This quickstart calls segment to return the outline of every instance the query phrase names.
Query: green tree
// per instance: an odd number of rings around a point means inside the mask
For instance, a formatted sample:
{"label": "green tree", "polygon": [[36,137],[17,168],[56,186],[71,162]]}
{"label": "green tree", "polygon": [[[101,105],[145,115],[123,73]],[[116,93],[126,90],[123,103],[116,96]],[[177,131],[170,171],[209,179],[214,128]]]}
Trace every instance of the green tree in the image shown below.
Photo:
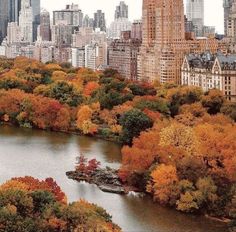
{"label": "green tree", "polygon": [[139,110],[135,109],[133,109],[127,112],[121,117],[120,122],[123,128],[122,137],[121,139],[124,144],[132,144],[132,141],[134,137],[138,137],[142,131],[152,127],[153,125],[153,121],[145,114]]}

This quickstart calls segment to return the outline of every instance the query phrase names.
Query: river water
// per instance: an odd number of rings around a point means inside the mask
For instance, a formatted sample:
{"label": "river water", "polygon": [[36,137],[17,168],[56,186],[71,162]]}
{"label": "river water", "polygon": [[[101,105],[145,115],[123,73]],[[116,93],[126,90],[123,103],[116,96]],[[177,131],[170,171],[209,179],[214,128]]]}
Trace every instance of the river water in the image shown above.
{"label": "river water", "polygon": [[0,184],[13,177],[32,176],[36,178],[43,179],[50,177],[54,178],[68,197],[69,201],[76,201],[82,198],[99,205],[106,209],[113,217],[113,221],[119,225],[125,232],[223,232],[227,232],[226,226],[209,220],[203,217],[183,214],[167,208],[154,204],[148,196],[143,197],[139,197],[134,194],[123,196],[101,192],[96,186],[83,183],[81,184],[67,178],[65,172],[74,169],[76,157],[81,153],[89,159],[95,158],[100,161],[104,166],[119,167],[121,159],[120,150],[120,146],[111,142],[85,137],[43,131],[9,127],[7,126],[0,126]]}

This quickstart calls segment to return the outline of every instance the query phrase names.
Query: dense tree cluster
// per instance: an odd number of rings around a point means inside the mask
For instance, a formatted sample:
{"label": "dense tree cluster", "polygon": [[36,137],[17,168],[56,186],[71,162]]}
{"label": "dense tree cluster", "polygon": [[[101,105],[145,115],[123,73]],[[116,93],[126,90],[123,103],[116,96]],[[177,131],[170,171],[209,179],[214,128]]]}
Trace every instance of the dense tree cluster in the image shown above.
{"label": "dense tree cluster", "polygon": [[172,206],[181,211],[186,212],[206,212],[215,216],[223,217],[236,218],[234,213],[236,209],[235,207],[236,181],[236,125],[234,121],[234,104],[226,102],[219,91],[213,90],[208,93],[204,94],[198,89],[194,88],[181,87],[169,88],[169,86],[164,92],[162,88],[161,94],[167,101],[172,117],[166,117],[162,112],[162,117],[157,117],[152,128],[147,131],[142,131],[139,137],[134,138],[131,146],[124,146],[122,150],[123,161],[120,171],[120,178],[129,185],[132,185],[150,193],[155,201],[161,204]]}
{"label": "dense tree cluster", "polygon": [[[138,136],[141,131],[152,126],[153,120],[157,112],[169,115],[169,109],[165,101],[156,97],[156,92],[155,88],[148,84],[142,83],[132,83],[123,79],[116,71],[109,69],[101,73],[86,69],[74,69],[68,64],[57,64],[53,63],[43,64],[37,61],[28,59],[23,57],[18,57],[13,60],[0,59],[0,119],[1,121],[19,125],[23,127],[33,127],[52,130],[63,131],[74,130],[86,135],[96,135],[109,139],[131,144],[133,137]],[[134,110],[139,110],[140,120],[136,122],[136,132],[130,135],[132,124],[130,115],[138,111]]]}
{"label": "dense tree cluster", "polygon": [[119,173],[122,180],[129,185],[133,185],[150,193],[155,201],[173,206],[184,212],[197,212],[206,211],[215,215],[235,218],[236,176],[236,104],[227,102],[221,92],[215,89],[205,93],[200,88],[194,87],[178,86],[174,84],[161,85],[157,83],[152,84],[124,80],[117,71],[109,69],[102,72],[94,72],[86,68],[74,69],[68,64],[57,64],[53,63],[43,64],[34,60],[19,57],[14,60],[0,60],[0,120],[25,127],[33,127],[61,131],[76,131],[86,135],[94,135],[104,138],[122,142],[125,145],[122,150],[123,162]]}
{"label": "dense tree cluster", "polygon": [[49,178],[43,181],[40,181],[31,177],[26,177],[22,178],[14,178],[0,186],[0,231],[9,232],[25,231],[30,232],[58,232],[66,231],[83,232],[92,231],[116,232],[121,231],[119,227],[112,223],[110,215],[106,213],[106,211],[100,207],[82,200],[81,201],[68,204],[66,197],[54,180]]}

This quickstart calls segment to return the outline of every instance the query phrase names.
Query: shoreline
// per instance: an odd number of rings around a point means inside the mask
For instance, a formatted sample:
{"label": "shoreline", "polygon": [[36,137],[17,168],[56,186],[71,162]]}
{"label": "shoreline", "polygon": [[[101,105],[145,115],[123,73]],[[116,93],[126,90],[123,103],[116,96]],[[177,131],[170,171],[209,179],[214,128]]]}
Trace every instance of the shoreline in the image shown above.
{"label": "shoreline", "polygon": [[[72,179],[78,182],[80,182],[84,181],[90,184],[94,184],[98,186],[98,187],[101,191],[110,193],[115,194],[126,195],[132,192],[144,194],[148,194],[145,192],[139,191],[131,186],[126,186],[122,185],[123,189],[119,194],[119,189],[116,191],[112,191],[112,186],[106,185],[108,186],[104,185],[99,187],[97,184],[86,178],[84,179],[73,178],[69,178],[67,174],[71,174],[77,172],[75,171],[69,171],[65,173],[69,179]],[[120,143],[114,140],[112,140],[106,139],[100,136],[89,135],[85,135],[81,133],[74,131],[71,130],[67,131],[54,130],[46,129],[42,129],[34,127],[30,128],[20,126],[12,123],[0,121],[0,126],[4,126],[15,127],[25,129],[34,130],[38,130],[59,133],[75,135],[88,137],[92,138],[99,139],[110,142],[113,142],[117,144],[121,144]],[[209,219],[209,220],[219,222],[223,224],[229,224],[232,220],[228,218],[220,218],[212,216],[211,215],[202,213],[201,215]],[[110,170],[112,168],[106,167]],[[176,210],[175,208],[176,212],[180,212]]]}
{"label": "shoreline", "polygon": [[78,131],[71,129],[67,130],[69,131],[61,130],[43,129],[35,127],[23,127],[13,123],[9,122],[0,121],[0,127],[1,125],[4,126],[17,127],[17,128],[38,130],[42,131],[51,132],[59,133],[71,135],[84,136],[89,138],[93,138],[100,139],[106,141],[115,143],[119,145],[123,145],[120,142],[115,139],[109,138],[105,138],[98,134],[92,135],[86,135]]}

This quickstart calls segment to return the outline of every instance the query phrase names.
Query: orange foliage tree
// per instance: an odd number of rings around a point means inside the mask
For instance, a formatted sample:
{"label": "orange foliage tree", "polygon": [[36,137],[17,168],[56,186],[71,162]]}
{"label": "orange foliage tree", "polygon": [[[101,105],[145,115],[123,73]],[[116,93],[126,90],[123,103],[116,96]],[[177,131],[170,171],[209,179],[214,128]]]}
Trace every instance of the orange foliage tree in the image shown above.
{"label": "orange foliage tree", "polygon": [[92,81],[93,82],[88,82],[85,86],[83,92],[83,93],[85,96],[89,96],[96,90],[101,86],[96,82]]}
{"label": "orange foliage tree", "polygon": [[157,166],[153,172],[151,174],[151,180],[148,185],[147,187],[147,191],[152,193],[155,201],[157,201],[162,204],[175,204],[176,200],[177,199],[179,194],[178,187],[178,181],[179,181],[176,168],[174,166],[161,164],[161,165]]}

